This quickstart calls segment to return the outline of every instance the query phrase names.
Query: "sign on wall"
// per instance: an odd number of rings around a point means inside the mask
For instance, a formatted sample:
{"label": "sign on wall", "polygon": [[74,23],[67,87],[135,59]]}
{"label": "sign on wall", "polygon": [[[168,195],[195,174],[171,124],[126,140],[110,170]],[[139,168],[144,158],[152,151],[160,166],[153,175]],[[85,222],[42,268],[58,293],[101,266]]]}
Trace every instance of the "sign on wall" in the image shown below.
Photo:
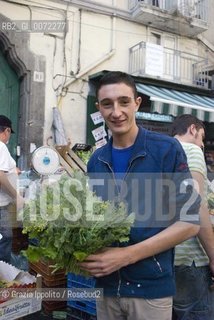
{"label": "sign on wall", "polygon": [[164,56],[163,47],[159,45],[147,42],[146,45],[145,64],[145,73],[152,76],[158,76],[162,77],[163,75],[163,61]]}

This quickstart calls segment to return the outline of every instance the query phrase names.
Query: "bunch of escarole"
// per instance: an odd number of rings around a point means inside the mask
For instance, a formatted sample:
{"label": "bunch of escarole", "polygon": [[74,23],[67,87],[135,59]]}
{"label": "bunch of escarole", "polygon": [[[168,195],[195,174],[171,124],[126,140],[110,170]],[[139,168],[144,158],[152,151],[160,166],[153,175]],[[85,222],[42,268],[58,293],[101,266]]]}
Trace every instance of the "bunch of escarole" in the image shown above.
{"label": "bunch of escarole", "polygon": [[54,265],[54,270],[64,269],[68,272],[72,272],[78,274],[85,273],[79,269],[78,261],[83,261],[87,256],[98,251],[102,248],[128,241],[131,226],[134,221],[134,214],[127,214],[124,203],[115,204],[109,201],[103,201],[94,194],[90,189],[88,183],[88,179],[81,171],[74,171],[71,177],[65,174],[57,181],[50,183],[42,183],[34,200],[30,200],[25,206],[21,214],[23,222],[23,233],[27,233],[30,239],[36,239],[37,245],[30,245],[24,253],[30,262],[35,262],[42,258],[52,260]]}

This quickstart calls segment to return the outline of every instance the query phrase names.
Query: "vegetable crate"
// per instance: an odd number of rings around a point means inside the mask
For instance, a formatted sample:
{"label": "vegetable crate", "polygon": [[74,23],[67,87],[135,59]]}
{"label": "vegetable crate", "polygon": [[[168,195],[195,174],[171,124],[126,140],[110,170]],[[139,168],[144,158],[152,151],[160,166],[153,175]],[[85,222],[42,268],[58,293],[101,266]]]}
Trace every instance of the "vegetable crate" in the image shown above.
{"label": "vegetable crate", "polygon": [[[66,286],[66,279],[65,270],[59,270],[54,273],[53,272],[54,268],[51,266],[55,264],[53,263],[55,262],[41,259],[37,262],[33,262],[35,263],[30,262],[29,265],[29,272],[33,274],[40,274],[42,277],[42,288],[65,288]],[[57,301],[42,301],[42,305],[43,309],[46,314],[49,314],[56,310],[66,309],[66,301],[61,301],[55,300]]]}
{"label": "vegetable crate", "polygon": [[[94,288],[95,284],[95,279],[91,277],[85,277],[80,275],[76,275],[73,273],[68,273],[67,276],[67,287],[70,288]],[[68,300],[67,304],[68,306],[84,312],[90,315],[96,316],[96,303],[95,299],[91,299],[89,300]]]}
{"label": "vegetable crate", "polygon": [[53,311],[58,311],[67,309],[66,308],[66,301],[43,301],[42,303],[42,307],[45,314],[49,315],[52,314]]}
{"label": "vegetable crate", "polygon": [[66,278],[65,271],[61,269],[53,273],[54,268],[51,266],[54,265],[54,262],[50,261],[45,261],[41,259],[37,262],[31,263],[33,262],[30,262],[29,267],[30,271],[35,273],[35,272],[42,275],[42,280],[44,285],[48,287],[56,287],[60,286],[64,287],[64,286],[66,283]]}
{"label": "vegetable crate", "polygon": [[95,315],[91,315],[83,311],[79,310],[78,309],[69,307],[67,310],[67,318],[65,319],[70,320],[97,320],[97,317]]}

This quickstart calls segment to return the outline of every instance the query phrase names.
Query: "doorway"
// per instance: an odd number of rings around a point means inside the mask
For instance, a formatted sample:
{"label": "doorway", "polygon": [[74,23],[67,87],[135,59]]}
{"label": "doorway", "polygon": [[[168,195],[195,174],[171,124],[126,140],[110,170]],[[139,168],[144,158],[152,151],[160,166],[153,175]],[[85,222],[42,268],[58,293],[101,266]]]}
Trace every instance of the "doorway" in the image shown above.
{"label": "doorway", "polygon": [[18,125],[19,103],[19,82],[18,77],[11,67],[9,66],[7,61],[0,50],[0,113],[6,116],[11,119],[13,127],[15,134],[12,134],[8,146],[12,156],[16,161],[16,150],[18,134]]}

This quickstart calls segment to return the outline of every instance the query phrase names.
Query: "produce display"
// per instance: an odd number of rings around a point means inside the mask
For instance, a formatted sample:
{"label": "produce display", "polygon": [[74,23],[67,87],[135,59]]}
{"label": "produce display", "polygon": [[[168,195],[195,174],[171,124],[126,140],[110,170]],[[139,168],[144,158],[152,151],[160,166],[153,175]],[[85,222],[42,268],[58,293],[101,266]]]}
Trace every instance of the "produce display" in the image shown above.
{"label": "produce display", "polygon": [[25,253],[29,261],[33,262],[37,261],[41,258],[46,258],[54,261],[55,270],[64,269],[69,272],[86,275],[78,266],[78,262],[84,260],[89,254],[94,253],[104,247],[115,245],[119,243],[128,241],[131,226],[134,221],[134,214],[127,214],[125,206],[123,203],[114,204],[109,201],[103,201],[94,194],[90,189],[88,183],[88,179],[85,174],[79,171],[74,171],[71,177],[65,174],[56,182],[43,184],[38,191],[34,200],[30,200],[21,213],[23,224],[23,232],[28,234],[30,239],[37,239],[38,245],[29,245]]}
{"label": "produce display", "polygon": [[3,288],[9,288],[14,287],[12,288],[19,287],[21,285],[20,282],[16,281],[12,281],[0,280],[0,286],[1,290]]}
{"label": "produce display", "polygon": [[2,279],[0,279],[0,289],[5,288],[34,288],[36,287],[36,283],[24,284],[22,282],[14,280],[13,281],[9,281]]}
{"label": "produce display", "polygon": [[92,152],[93,151],[88,150],[90,151],[77,150],[79,151],[75,151],[75,152],[82,161],[86,164],[87,164],[89,159],[90,159]]}

